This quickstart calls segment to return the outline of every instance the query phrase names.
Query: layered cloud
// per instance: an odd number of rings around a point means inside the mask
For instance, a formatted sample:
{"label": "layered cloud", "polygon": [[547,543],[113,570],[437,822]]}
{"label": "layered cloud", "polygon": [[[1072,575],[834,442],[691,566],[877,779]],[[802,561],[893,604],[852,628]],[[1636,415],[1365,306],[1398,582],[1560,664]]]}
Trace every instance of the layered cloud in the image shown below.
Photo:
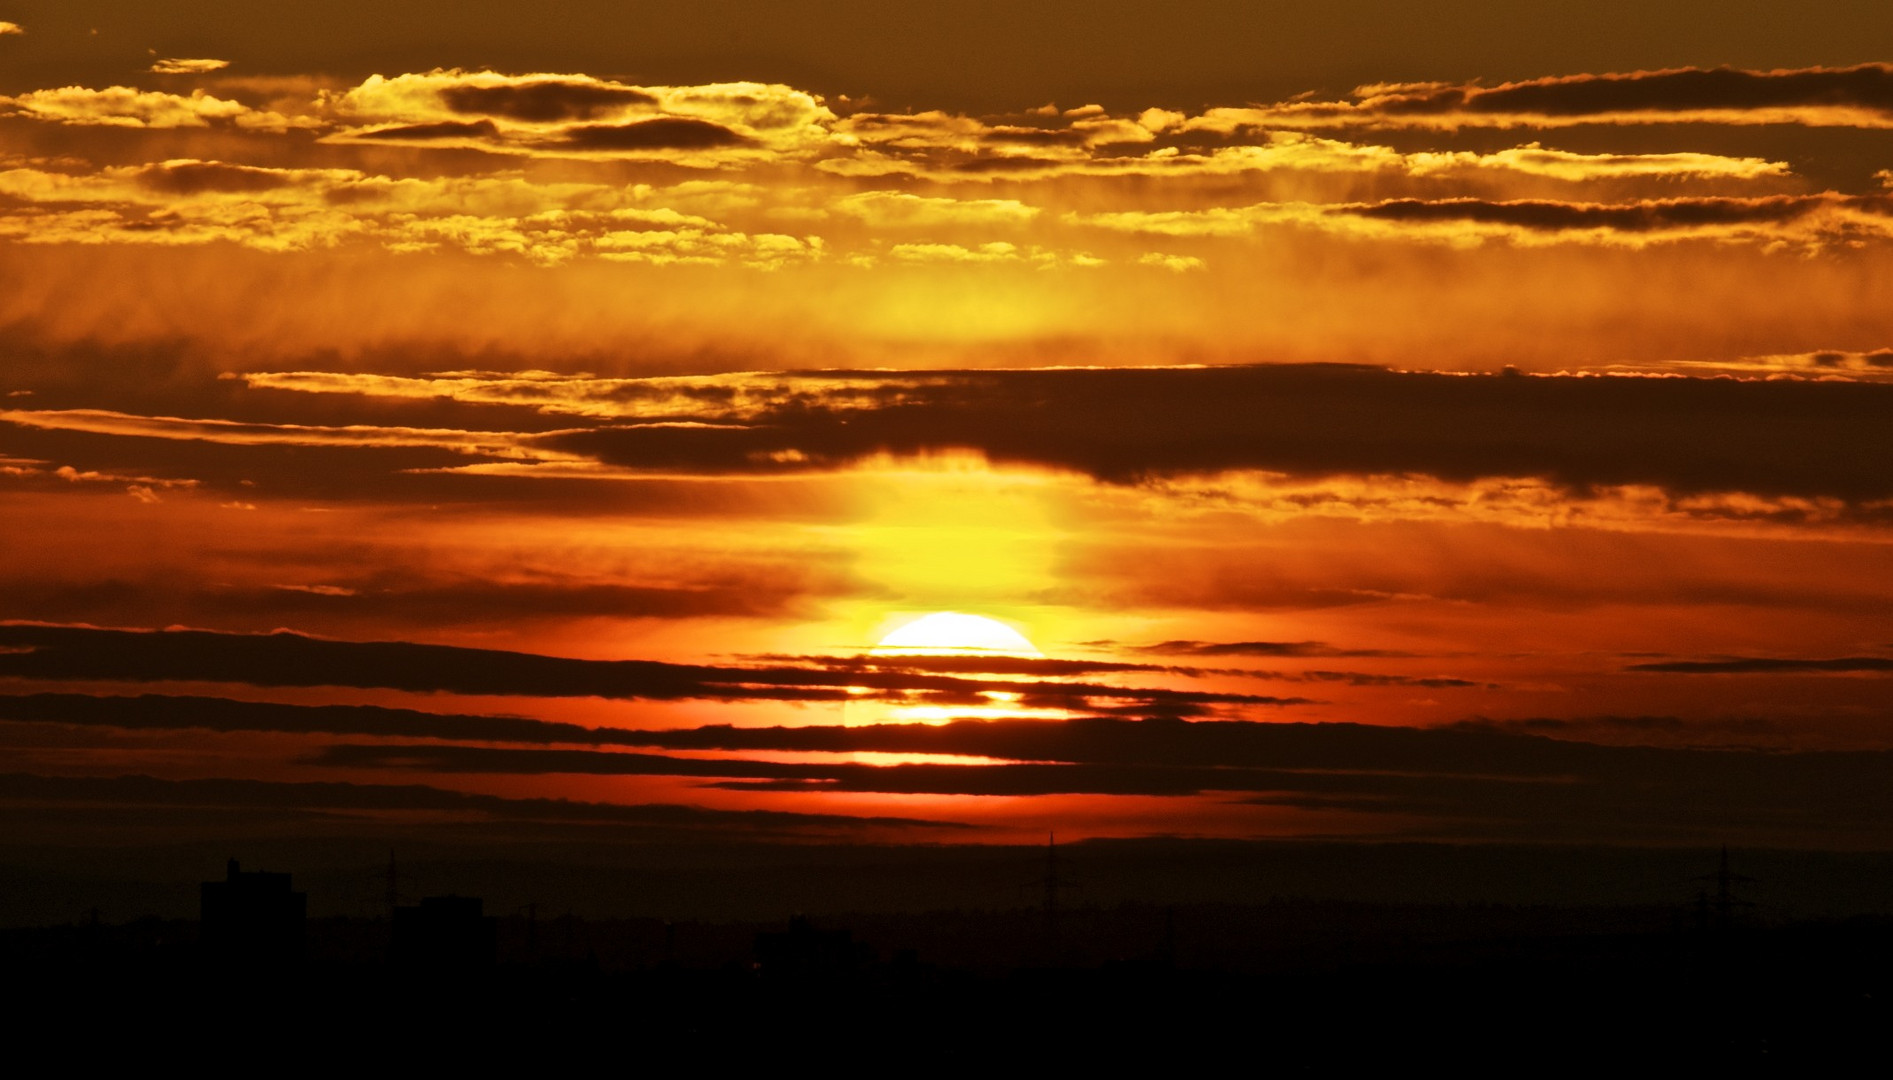
{"label": "layered cloud", "polygon": [[210,58],[167,58],[154,61],[149,70],[155,74],[180,75],[190,75],[205,74],[227,68],[231,62],[225,60]]}
{"label": "layered cloud", "polygon": [[[1355,104],[1307,102],[1190,114],[1158,108],[1118,115],[1096,105],[975,117],[937,111],[877,112],[780,84],[637,85],[578,73],[505,74],[447,69],[370,78],[349,88],[289,87],[217,74],[214,60],[160,60],[164,72],[202,75],[208,84],[192,90],[65,86],[0,97],[26,146],[46,141],[39,124],[173,133],[177,150],[139,166],[23,156],[3,190],[26,205],[0,211],[0,237],[47,244],[244,244],[275,252],[367,242],[400,254],[460,250],[553,265],[580,257],[663,265],[744,265],[765,270],[826,259],[850,266],[1004,263],[1079,270],[1108,265],[1198,270],[1214,263],[1201,251],[1151,250],[1112,234],[1197,240],[1261,239],[1307,229],[1352,243],[1652,244],[1691,240],[1828,249],[1886,238],[1884,205],[1868,192],[1817,193],[1780,157],[1688,149],[1578,150],[1529,141],[1480,149],[1406,148],[1297,130],[1323,116],[1443,116],[1452,100],[1481,118],[1515,117],[1466,102],[1523,99],[1530,87],[1629,87],[1701,76],[1714,85],[1785,86],[1779,100],[1872,99],[1876,67],[1842,72],[1673,72],[1513,84],[1490,90],[1381,88]],[[744,187],[711,200],[676,177],[694,173]],[[93,137],[100,160],[123,161],[107,132]],[[1713,93],[1691,90],[1650,97],[1660,104]],[[199,180],[167,186],[160,172]]]}
{"label": "layered cloud", "polygon": [[1534,476],[1577,491],[1641,485],[1680,495],[1736,492],[1876,504],[1893,496],[1893,445],[1882,436],[1889,387],[1861,382],[1437,375],[1351,366],[1276,366],[1217,369],[778,375],[704,379],[599,380],[535,374],[424,379],[313,373],[265,373],[246,377],[257,388],[513,405],[609,422],[536,436],[532,445],[628,469],[767,472],[838,466],[872,457],[973,449],[992,461],[1075,470],[1111,482],[1250,469],[1296,476],[1427,476],[1451,482]]}
{"label": "layered cloud", "polygon": [[[550,774],[697,778],[732,790],[797,792],[809,797],[873,794],[1025,797],[1076,796],[1239,799],[1255,805],[1365,814],[1420,836],[1690,841],[1731,829],[1777,841],[1878,842],[1893,826],[1875,793],[1891,768],[1886,752],[1791,753],[1596,745],[1472,724],[1427,731],[1342,724],[1270,724],[1101,719],[791,728],[702,727],[673,730],[592,729],[513,718],[429,714],[362,706],[308,708],[199,698],[0,697],[0,719],[15,723],[98,726],[150,732],[195,730],[424,737],[429,742],[313,743],[307,762],[321,769],[407,773],[431,777]],[[112,805],[132,792],[114,789],[137,783],[140,801],[163,803],[172,791],[212,806],[274,792],[298,805],[341,810],[462,809],[500,817],[655,823],[687,815],[675,807],[619,807],[458,795],[434,787],[349,784],[253,785],[232,782],[56,781],[17,777],[6,780],[10,797],[57,800],[70,787]],[[780,826],[924,824],[803,814],[755,821]],[[743,818],[700,814],[700,826],[738,827]],[[646,748],[645,752],[561,748],[560,744]],[[855,755],[891,755],[885,764],[863,764]]]}
{"label": "layered cloud", "polygon": [[1460,245],[1497,241],[1526,245],[1580,242],[1632,247],[1694,239],[1725,243],[1798,244],[1813,250],[1832,245],[1893,237],[1893,204],[1883,195],[1843,196],[1830,193],[1816,196],[1773,196],[1753,198],[1673,198],[1604,203],[1561,200],[1399,199],[1363,204],[1276,203],[1165,212],[1123,211],[1068,217],[1073,224],[1122,232],[1191,239],[1259,238],[1272,228],[1313,229],[1356,240],[1424,241]]}
{"label": "layered cloud", "polygon": [[0,789],[11,806],[23,806],[42,816],[75,807],[119,816],[117,836],[123,838],[133,819],[156,812],[181,809],[217,811],[231,823],[267,814],[332,816],[330,826],[399,825],[403,815],[465,814],[475,823],[602,827],[635,839],[701,840],[721,834],[754,839],[817,835],[875,828],[956,829],[953,823],[900,818],[877,818],[770,811],[720,811],[684,805],[633,805],[530,798],[507,798],[415,785],[368,785],[330,782],[292,783],[231,779],[170,780],[138,775],[97,778],[55,777],[13,773],[0,775]]}
{"label": "layered cloud", "polygon": [[1722,658],[1710,660],[1666,660],[1629,665],[1628,670],[1677,674],[1725,675],[1754,674],[1851,674],[1874,675],[1893,674],[1893,657],[1863,657],[1813,658],[1769,657]]}
{"label": "layered cloud", "polygon": [[786,86],[756,83],[641,87],[580,75],[505,76],[489,72],[439,71],[386,78],[377,75],[344,93],[325,95],[317,104],[344,127],[329,138],[418,145],[455,144],[502,153],[662,160],[701,166],[808,157],[822,152],[835,138],[829,126],[835,115],[810,94]]}
{"label": "layered cloud", "polygon": [[871,699],[974,705],[1010,694],[1044,707],[1079,709],[1117,704],[1167,714],[1220,706],[1276,706],[1308,703],[1305,698],[1058,680],[1055,664],[1044,681],[937,674],[892,660],[866,667],[686,665],[651,661],[596,661],[421,644],[324,641],[293,634],[233,635],[193,631],[135,632],[0,623],[0,676],[58,679],[230,682],[262,686],[345,686],[413,692],[538,697],[588,696],[651,701],[705,700],[728,701],[761,700],[831,702]]}
{"label": "layered cloud", "polygon": [[0,111],[29,119],[65,124],[154,129],[200,128],[223,126],[256,132],[281,133],[294,129],[318,126],[318,122],[251,107],[235,100],[217,97],[200,88],[186,95],[121,86],[98,89],[72,86],[32,91],[12,97],[0,96]]}
{"label": "layered cloud", "polygon": [[1580,124],[1706,123],[1747,125],[1784,124],[1878,128],[1893,127],[1893,68],[1882,63],[1842,68],[1824,67],[1759,71],[1728,68],[1679,68],[1616,74],[1589,74],[1524,80],[1487,87],[1474,83],[1389,83],[1361,87],[1346,101],[1303,101],[1258,108],[1211,110],[1193,123],[1202,129],[1222,131],[1251,126],[1280,126],[1559,127]]}
{"label": "layered cloud", "polygon": [[[246,423],[215,419],[188,419],[169,417],[143,417],[101,410],[0,410],[0,421],[32,428],[130,437],[199,441],[237,446],[281,445],[443,449],[456,453],[515,459],[540,457],[525,447],[527,436],[511,433],[350,425],[341,427]],[[552,459],[571,457],[554,453]]]}

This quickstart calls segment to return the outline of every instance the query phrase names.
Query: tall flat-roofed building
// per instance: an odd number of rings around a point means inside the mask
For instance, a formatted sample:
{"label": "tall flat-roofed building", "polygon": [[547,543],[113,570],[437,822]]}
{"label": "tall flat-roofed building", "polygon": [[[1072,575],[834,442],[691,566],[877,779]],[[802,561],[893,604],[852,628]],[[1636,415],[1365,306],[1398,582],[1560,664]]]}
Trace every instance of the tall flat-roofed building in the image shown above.
{"label": "tall flat-roofed building", "polygon": [[218,961],[269,966],[292,965],[302,960],[307,910],[307,895],[292,889],[290,874],[241,870],[238,860],[230,859],[225,880],[204,882],[200,886],[200,941],[206,956]]}

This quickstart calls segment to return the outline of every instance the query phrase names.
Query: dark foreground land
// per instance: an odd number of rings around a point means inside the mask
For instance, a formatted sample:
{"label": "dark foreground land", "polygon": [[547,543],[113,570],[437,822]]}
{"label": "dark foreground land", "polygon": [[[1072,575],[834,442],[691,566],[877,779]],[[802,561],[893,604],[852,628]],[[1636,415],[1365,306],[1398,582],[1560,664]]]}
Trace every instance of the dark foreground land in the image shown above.
{"label": "dark foreground land", "polygon": [[[537,850],[532,858],[409,842],[393,868],[385,846],[338,842],[267,847],[238,872],[212,847],[101,851],[17,847],[1,853],[0,1023],[14,1046],[58,1046],[75,1061],[232,1062],[246,1070],[607,1067],[619,1072],[747,1067],[856,1070],[1217,1068],[1319,1074],[1428,1066],[1503,1075],[1667,1070],[1799,1074],[1881,1056],[1893,1017],[1893,858],[1870,854],[1654,849],[1112,841],[1036,848],[715,847]],[[201,919],[204,880],[241,881],[261,907],[221,930]]]}
{"label": "dark foreground land", "polygon": [[445,1064],[608,1059],[623,1065],[762,1063],[885,1068],[1227,1062],[1245,1071],[1344,1072],[1358,1066],[1433,1065],[1519,1073],[1604,1068],[1795,1070],[1879,1054],[1892,1018],[1893,922],[1880,918],[1721,926],[1715,910],[1558,908],[1281,901],[1266,904],[1068,909],[1049,928],[1042,910],[869,915],[761,924],[511,917],[495,920],[491,953],[391,961],[387,920],[337,917],[308,923],[299,960],[214,955],[190,921],[160,920],[0,931],[9,1021],[14,1030],[159,1061],[223,1048],[253,1062],[384,1061]]}

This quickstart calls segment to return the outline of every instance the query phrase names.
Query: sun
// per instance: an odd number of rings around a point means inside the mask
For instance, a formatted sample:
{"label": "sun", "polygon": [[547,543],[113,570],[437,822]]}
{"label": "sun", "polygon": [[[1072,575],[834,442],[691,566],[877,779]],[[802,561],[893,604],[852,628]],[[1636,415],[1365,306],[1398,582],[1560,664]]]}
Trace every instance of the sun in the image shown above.
{"label": "sun", "polygon": [[1041,651],[1015,629],[1000,621],[982,616],[953,612],[936,612],[906,623],[886,635],[869,651],[873,656],[949,656],[972,655],[1042,658]]}

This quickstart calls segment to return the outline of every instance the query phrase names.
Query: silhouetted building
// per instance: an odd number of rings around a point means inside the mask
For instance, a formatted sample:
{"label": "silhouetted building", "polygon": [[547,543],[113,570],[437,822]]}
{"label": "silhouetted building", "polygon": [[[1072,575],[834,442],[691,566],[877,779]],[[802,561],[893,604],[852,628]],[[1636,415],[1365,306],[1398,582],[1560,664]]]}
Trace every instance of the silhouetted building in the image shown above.
{"label": "silhouetted building", "polygon": [[291,965],[302,959],[306,923],[307,895],[291,889],[291,874],[241,870],[237,859],[228,861],[226,880],[203,882],[200,887],[200,941],[206,954],[220,961],[267,966]]}
{"label": "silhouetted building", "polygon": [[480,898],[451,896],[423,897],[417,906],[395,907],[392,926],[391,961],[400,966],[429,971],[469,971],[494,967],[497,954],[497,918],[483,914],[483,902]]}
{"label": "silhouetted building", "polygon": [[756,967],[762,976],[769,979],[798,980],[834,978],[854,973],[873,960],[873,948],[852,940],[852,932],[846,929],[824,930],[814,928],[804,916],[793,917],[786,932],[758,933],[755,938]]}

